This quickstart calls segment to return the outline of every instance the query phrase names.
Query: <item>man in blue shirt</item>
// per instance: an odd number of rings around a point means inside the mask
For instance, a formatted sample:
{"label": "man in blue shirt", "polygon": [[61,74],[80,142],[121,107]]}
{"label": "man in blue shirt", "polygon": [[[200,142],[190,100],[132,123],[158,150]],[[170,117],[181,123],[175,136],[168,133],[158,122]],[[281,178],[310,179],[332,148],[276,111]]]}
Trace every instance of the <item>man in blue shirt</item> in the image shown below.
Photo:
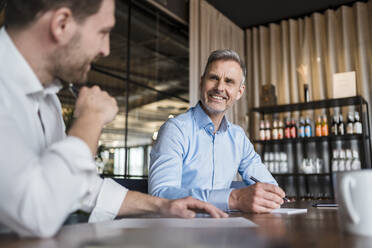
{"label": "man in blue shirt", "polygon": [[[236,52],[229,50],[218,50],[211,53],[200,82],[200,101],[195,107],[190,109],[185,113],[168,120],[159,131],[158,138],[151,152],[151,157],[149,177],[149,192],[154,195],[171,199],[175,199],[190,196],[211,203],[225,211],[235,209],[248,212],[266,213],[280,207],[283,202],[284,193],[263,163],[245,134],[242,128],[229,122],[225,116],[226,111],[242,96],[245,89],[245,67]],[[242,177],[244,182],[249,186],[239,189],[231,189],[230,184],[238,171]],[[265,183],[255,183],[251,180],[250,175]]]}

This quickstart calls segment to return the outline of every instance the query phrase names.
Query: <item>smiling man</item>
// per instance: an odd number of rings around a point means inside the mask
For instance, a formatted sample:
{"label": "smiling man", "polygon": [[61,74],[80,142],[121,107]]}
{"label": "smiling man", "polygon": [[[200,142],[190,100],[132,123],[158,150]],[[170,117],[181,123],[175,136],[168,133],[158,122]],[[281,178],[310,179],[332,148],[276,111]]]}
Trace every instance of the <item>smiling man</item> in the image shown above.
{"label": "smiling man", "polygon": [[[213,204],[223,210],[238,210],[259,213],[266,213],[280,207],[283,202],[284,192],[277,185],[275,180],[268,171],[246,136],[242,128],[229,122],[226,118],[225,113],[234,103],[242,97],[245,89],[245,66],[236,52],[229,50],[218,50],[211,53],[200,82],[200,100],[198,104],[185,113],[168,120],[160,129],[156,143],[151,152],[151,157],[149,177],[149,192],[154,195],[172,199],[190,196]],[[238,171],[246,184],[251,186],[239,189],[230,189],[230,184]],[[266,183],[255,183],[249,179],[250,175]]]}
{"label": "smiling man", "polygon": [[57,232],[69,214],[79,209],[91,213],[89,222],[111,220],[118,216],[146,213],[158,213],[168,216],[191,218],[195,216],[195,209],[206,211],[214,217],[226,217],[227,215],[213,206],[190,197],[173,201],[128,190],[110,179],[101,179],[97,174],[93,157],[95,153],[102,128],[114,119],[118,109],[115,99],[96,86],[91,88],[83,87],[76,102],[74,122],[66,137],[61,111],[61,106],[56,94],[61,87],[60,81],[79,83],[85,82],[92,62],[109,54],[109,34],[115,23],[115,0],[9,0],[6,9],[5,28],[0,29],[0,205],[0,223],[23,236],[49,237]]}

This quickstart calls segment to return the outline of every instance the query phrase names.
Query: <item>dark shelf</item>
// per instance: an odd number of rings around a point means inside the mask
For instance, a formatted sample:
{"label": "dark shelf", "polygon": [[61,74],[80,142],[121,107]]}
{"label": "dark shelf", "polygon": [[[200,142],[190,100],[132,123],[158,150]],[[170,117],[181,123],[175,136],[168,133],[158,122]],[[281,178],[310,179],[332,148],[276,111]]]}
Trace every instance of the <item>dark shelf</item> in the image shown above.
{"label": "dark shelf", "polygon": [[273,173],[271,174],[275,177],[276,176],[280,177],[280,176],[284,177],[295,176],[299,177],[297,176],[329,176],[332,174],[330,173],[313,173],[309,174],[301,173]]}
{"label": "dark shelf", "polygon": [[345,134],[347,135],[331,136],[314,137],[302,138],[289,139],[273,140],[264,141],[262,140],[253,140],[253,143],[262,144],[280,144],[295,143],[318,142],[327,141],[348,140],[354,140],[369,139],[369,136],[368,136],[361,134],[355,135]]}
{"label": "dark shelf", "polygon": [[[371,138],[369,122],[370,121],[368,104],[364,98],[359,96],[345,98],[331,99],[301,103],[259,107],[250,109],[250,114],[254,121],[258,116],[253,113],[259,113],[261,120],[269,119],[264,115],[271,115],[277,113],[296,112],[319,109],[325,109],[328,116],[331,114],[329,110],[336,107],[351,106],[355,106],[360,114],[360,119],[363,124],[363,134],[353,135],[348,134],[340,136],[330,136],[288,139],[263,141],[261,140],[252,140],[252,143],[258,144],[263,153],[269,152],[272,148],[279,148],[282,152],[285,145],[293,144],[293,151],[287,151],[287,155],[293,158],[291,162],[295,171],[300,167],[296,162],[300,155],[298,154],[303,154],[303,157],[308,157],[310,153],[316,152],[318,157],[320,152],[324,159],[324,165],[331,165],[331,157],[333,149],[339,148],[335,141],[357,141],[358,145],[358,150],[361,162],[363,168],[371,168]],[[282,183],[284,187],[294,187],[293,195],[301,196],[304,192],[308,195],[315,191],[314,186],[310,184],[312,179],[317,179],[324,182],[329,181],[329,185],[323,185],[324,193],[334,196],[333,181],[333,172],[323,173],[316,173],[308,174],[296,172],[297,173],[276,173],[272,174],[276,179]],[[319,152],[318,145],[328,143],[326,150]],[[322,153],[324,152],[328,153],[328,156]],[[271,148],[270,145],[276,145]],[[294,180],[285,180],[289,178]],[[306,183],[299,182],[303,180]]]}
{"label": "dark shelf", "polygon": [[313,101],[305,103],[300,103],[280,105],[262,107],[256,108],[252,108],[251,111],[258,112],[264,114],[270,114],[275,113],[286,112],[306,110],[326,108],[330,108],[344,106],[355,105],[366,104],[367,102],[360,96],[353,97],[341,98],[333,99],[329,99],[317,101]]}

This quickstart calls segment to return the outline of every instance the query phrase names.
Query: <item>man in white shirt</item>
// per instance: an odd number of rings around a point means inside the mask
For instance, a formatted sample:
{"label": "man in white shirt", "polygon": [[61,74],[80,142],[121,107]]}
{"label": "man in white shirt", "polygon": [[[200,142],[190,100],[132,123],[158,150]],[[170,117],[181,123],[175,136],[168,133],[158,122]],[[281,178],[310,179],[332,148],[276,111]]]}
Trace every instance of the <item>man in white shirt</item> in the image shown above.
{"label": "man in white shirt", "polygon": [[189,218],[194,216],[193,208],[206,211],[214,217],[226,217],[227,215],[211,205],[189,198],[172,201],[127,190],[110,179],[102,179],[97,175],[93,158],[101,131],[104,125],[112,121],[118,110],[116,100],[98,87],[81,89],[75,108],[76,119],[67,136],[61,114],[61,107],[56,94],[60,88],[59,80],[70,82],[85,82],[91,64],[94,60],[109,54],[109,34],[115,23],[114,12],[115,0],[13,0],[8,2],[5,22],[6,28],[0,29],[0,200],[0,223],[15,231],[22,236],[32,236],[47,237],[54,235],[70,213],[78,209],[91,213],[90,222],[114,219],[117,216],[154,212],[166,215]]}

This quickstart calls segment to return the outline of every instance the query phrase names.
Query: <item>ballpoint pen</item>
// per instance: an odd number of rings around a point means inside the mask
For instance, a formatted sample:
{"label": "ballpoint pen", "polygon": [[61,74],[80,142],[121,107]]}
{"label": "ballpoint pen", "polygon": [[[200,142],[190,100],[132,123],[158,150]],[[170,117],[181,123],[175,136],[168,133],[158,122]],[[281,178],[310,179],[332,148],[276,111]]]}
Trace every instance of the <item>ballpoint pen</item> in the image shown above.
{"label": "ballpoint pen", "polygon": [[69,83],[68,88],[68,89],[70,92],[74,97],[76,100],[78,97],[78,95],[79,93],[75,86],[71,83]]}
{"label": "ballpoint pen", "polygon": [[[261,182],[259,180],[252,176],[250,176],[250,179],[256,183]],[[285,197],[282,199],[286,202],[290,202],[290,200],[286,197]]]}

